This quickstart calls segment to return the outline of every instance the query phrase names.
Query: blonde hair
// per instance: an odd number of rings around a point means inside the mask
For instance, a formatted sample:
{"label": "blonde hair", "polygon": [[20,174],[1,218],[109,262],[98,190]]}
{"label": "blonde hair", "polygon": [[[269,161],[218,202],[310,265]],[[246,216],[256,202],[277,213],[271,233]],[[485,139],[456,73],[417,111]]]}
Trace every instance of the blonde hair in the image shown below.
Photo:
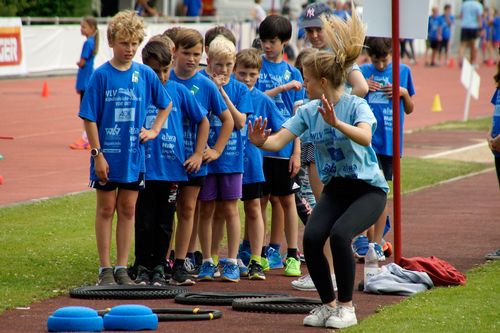
{"label": "blonde hair", "polygon": [[303,68],[307,68],[316,78],[320,78],[325,77],[331,83],[334,88],[338,88],[346,81],[347,71],[353,65],[363,49],[366,28],[365,26],[355,11],[352,11],[352,17],[347,17],[346,21],[333,15],[327,18],[321,17],[323,24],[323,33],[325,41],[330,50],[328,51],[319,51],[310,55],[306,56],[303,62]]}
{"label": "blonde hair", "polygon": [[118,12],[115,16],[114,15],[108,24],[107,34],[108,42],[110,43],[118,39],[131,40],[136,40],[140,43],[142,42],[145,36],[144,26],[144,22],[142,18],[136,12],[128,10]]}
{"label": "blonde hair", "polygon": [[250,48],[242,50],[236,55],[235,69],[238,66],[242,66],[245,68],[258,69],[260,72],[260,70],[262,66],[262,59],[258,50],[254,48]]}
{"label": "blonde hair", "polygon": [[225,36],[219,35],[209,44],[208,58],[212,59],[217,58],[230,58],[235,59],[236,55],[236,48],[234,44],[229,40]]}
{"label": "blonde hair", "polygon": [[98,53],[99,47],[99,41],[100,43],[99,36],[98,23],[96,18],[92,16],[86,16],[81,20],[87,23],[90,27],[94,29],[94,32],[92,36],[94,37],[94,49],[92,53],[92,55],[96,55]]}

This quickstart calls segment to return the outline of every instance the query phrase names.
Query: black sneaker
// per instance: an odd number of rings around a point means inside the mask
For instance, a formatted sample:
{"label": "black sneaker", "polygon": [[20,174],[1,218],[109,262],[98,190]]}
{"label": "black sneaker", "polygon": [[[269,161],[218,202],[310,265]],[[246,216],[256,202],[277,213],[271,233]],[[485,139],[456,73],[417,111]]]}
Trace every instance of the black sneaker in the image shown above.
{"label": "black sneaker", "polygon": [[135,285],[134,281],[129,277],[128,273],[126,268],[119,268],[114,272],[114,276],[115,280],[118,285]]}
{"label": "black sneaker", "polygon": [[251,260],[251,261],[248,268],[249,268],[248,278],[251,280],[265,280],[266,278],[265,274],[264,274],[262,266],[254,260]]}
{"label": "black sneaker", "polygon": [[189,274],[184,265],[179,265],[181,266],[174,266],[172,276],[169,282],[174,285],[181,286],[187,286],[194,285],[195,281],[192,275]]}
{"label": "black sneaker", "polygon": [[139,285],[149,285],[150,283],[150,278],[151,272],[145,267],[141,265],[139,265],[137,269],[137,276],[135,280],[135,283]]}
{"label": "black sneaker", "polygon": [[98,279],[97,286],[103,286],[116,285],[116,282],[113,273],[113,268],[104,268],[99,275]]}
{"label": "black sneaker", "polygon": [[165,279],[164,266],[162,265],[158,265],[154,268],[151,280],[151,285],[156,286],[165,286],[167,283]]}

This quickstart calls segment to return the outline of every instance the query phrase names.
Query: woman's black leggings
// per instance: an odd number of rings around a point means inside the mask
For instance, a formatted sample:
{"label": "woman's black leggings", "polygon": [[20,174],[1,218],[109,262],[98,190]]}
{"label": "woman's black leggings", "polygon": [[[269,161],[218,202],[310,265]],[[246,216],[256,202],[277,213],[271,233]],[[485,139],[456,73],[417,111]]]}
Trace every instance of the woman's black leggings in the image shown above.
{"label": "woman's black leggings", "polygon": [[343,302],[348,302],[352,300],[355,272],[355,262],[351,246],[352,239],[375,223],[385,208],[387,197],[386,193],[381,189],[370,185],[363,180],[340,178],[333,178],[325,187],[311,215],[305,228],[303,242],[304,253],[308,269],[315,286],[323,303],[329,303],[335,300],[335,296],[330,275],[329,265],[323,252],[324,245],[328,237],[330,237],[330,245],[333,256],[334,270],[338,288],[338,301]]}

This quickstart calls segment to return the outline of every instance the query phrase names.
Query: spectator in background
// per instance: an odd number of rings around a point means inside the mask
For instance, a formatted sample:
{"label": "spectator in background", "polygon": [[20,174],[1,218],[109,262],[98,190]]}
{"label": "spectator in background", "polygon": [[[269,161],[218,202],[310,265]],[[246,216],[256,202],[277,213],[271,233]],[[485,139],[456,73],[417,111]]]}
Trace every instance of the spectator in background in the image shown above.
{"label": "spectator in background", "polygon": [[333,10],[333,14],[345,20],[347,19],[347,13],[345,9],[344,8],[344,0],[338,0],[336,1],[335,2],[335,9]]}
{"label": "spectator in background", "polygon": [[[429,17],[428,24],[428,48],[426,51],[426,66],[438,66],[438,63],[436,61],[439,48],[440,50],[440,46],[442,39],[442,16],[439,15],[439,11],[438,7],[432,7],[432,13]],[[431,56],[430,61],[427,61],[427,52],[430,47],[431,51]]]}
{"label": "spectator in background", "polygon": [[481,29],[481,18],[483,10],[483,6],[476,0],[465,0],[462,5],[460,14],[461,22],[461,32],[459,52],[459,61],[461,66],[463,61],[464,53],[466,47],[470,49],[470,60],[471,64],[475,65],[477,56],[477,40],[480,35]]}
{"label": "spectator in background", "polygon": [[[444,65],[448,64],[448,51],[450,47],[450,44],[452,32],[452,28],[455,21],[455,17],[451,13],[451,5],[447,3],[444,7],[444,12],[442,16],[442,37],[441,44],[439,48],[439,62]],[[442,62],[441,57],[444,52],[444,62]]]}
{"label": "spectator in background", "polygon": [[202,10],[202,4],[201,0],[183,0],[184,10],[184,16],[193,17],[201,16]]}
{"label": "spectator in background", "polygon": [[139,16],[145,17],[160,16],[159,12],[156,10],[155,5],[155,1],[153,0],[150,1],[146,0],[137,0],[135,4],[134,9]]}
{"label": "spectator in background", "polygon": [[266,12],[263,8],[261,4],[262,0],[254,0],[255,4],[251,11],[251,16],[256,26],[256,32],[258,35],[258,28],[260,24],[266,17]]}

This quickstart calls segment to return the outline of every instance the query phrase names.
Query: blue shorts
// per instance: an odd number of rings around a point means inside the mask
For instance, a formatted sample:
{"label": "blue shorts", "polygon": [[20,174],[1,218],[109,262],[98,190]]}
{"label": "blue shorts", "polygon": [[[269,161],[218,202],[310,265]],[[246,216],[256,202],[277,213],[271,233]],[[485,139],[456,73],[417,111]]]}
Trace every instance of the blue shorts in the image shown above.
{"label": "blue shorts", "polygon": [[105,191],[113,191],[117,189],[123,189],[135,191],[143,190],[145,187],[145,173],[140,173],[137,181],[128,183],[112,182],[103,183],[99,181],[90,181],[89,187]]}
{"label": "blue shorts", "polygon": [[206,176],[205,182],[200,191],[198,198],[198,200],[203,201],[211,201],[215,200],[219,201],[226,200],[233,200],[240,199],[242,195],[242,173],[233,173],[231,174],[210,174]]}

